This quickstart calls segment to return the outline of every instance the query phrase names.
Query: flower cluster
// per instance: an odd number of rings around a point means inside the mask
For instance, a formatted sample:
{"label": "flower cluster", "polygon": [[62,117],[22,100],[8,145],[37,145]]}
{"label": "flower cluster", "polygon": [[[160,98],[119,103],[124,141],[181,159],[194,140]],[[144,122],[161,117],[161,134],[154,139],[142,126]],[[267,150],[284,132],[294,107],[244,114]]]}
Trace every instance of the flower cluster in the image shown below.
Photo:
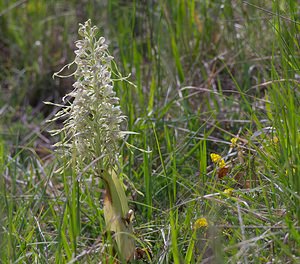
{"label": "flower cluster", "polygon": [[198,219],[194,222],[194,227],[193,225],[194,230],[196,230],[200,228],[204,228],[208,227],[208,223],[206,218],[202,217]]}
{"label": "flower cluster", "polygon": [[97,158],[101,161],[104,168],[106,165],[113,166],[117,163],[119,152],[119,140],[123,138],[124,133],[120,132],[120,124],[124,119],[119,106],[119,100],[113,90],[113,82],[111,78],[111,62],[114,58],[109,55],[107,46],[103,37],[97,38],[97,27],[91,25],[91,21],[89,20],[83,24],[80,24],[79,35],[83,38],[76,42],[77,51],[75,51],[76,57],[74,62],[77,66],[75,73],[76,82],[73,84],[74,90],[63,99],[74,98],[73,102],[63,108],[57,115],[58,118],[67,118],[64,124],[64,130],[66,134],[66,139],[57,145],[68,146],[67,151],[71,152],[75,149],[77,154],[85,166]]}
{"label": "flower cluster", "polygon": [[226,164],[224,160],[220,155],[213,153],[211,153],[210,156],[213,162],[213,163],[217,164],[220,168],[225,168]]}

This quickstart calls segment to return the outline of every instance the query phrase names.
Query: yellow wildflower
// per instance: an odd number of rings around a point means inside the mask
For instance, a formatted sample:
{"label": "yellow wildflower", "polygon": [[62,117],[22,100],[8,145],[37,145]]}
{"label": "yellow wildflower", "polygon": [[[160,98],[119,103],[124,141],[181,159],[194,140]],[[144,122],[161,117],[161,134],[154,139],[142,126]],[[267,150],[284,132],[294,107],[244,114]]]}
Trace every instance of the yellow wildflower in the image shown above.
{"label": "yellow wildflower", "polygon": [[224,168],[226,165],[225,161],[223,160],[225,159],[222,159],[218,161],[218,165],[220,168]]}
{"label": "yellow wildflower", "polygon": [[231,141],[231,148],[232,148],[236,147],[238,139],[239,138],[232,138]]}
{"label": "yellow wildflower", "polygon": [[212,163],[217,163],[222,159],[220,155],[213,153],[210,154],[211,160],[214,162]]}
{"label": "yellow wildflower", "polygon": [[231,196],[234,189],[233,188],[229,188],[224,190],[224,194],[226,194],[230,196]]}
{"label": "yellow wildflower", "polygon": [[208,223],[206,219],[207,218],[202,217],[200,218],[198,218],[195,222],[193,228],[196,230],[203,227],[208,227]]}

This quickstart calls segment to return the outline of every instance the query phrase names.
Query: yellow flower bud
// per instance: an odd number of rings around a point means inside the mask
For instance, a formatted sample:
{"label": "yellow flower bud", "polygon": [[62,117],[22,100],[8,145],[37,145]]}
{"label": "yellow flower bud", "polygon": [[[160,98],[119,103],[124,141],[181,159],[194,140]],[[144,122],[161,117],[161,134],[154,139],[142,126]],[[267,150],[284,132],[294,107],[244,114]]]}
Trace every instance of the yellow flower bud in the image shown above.
{"label": "yellow flower bud", "polygon": [[211,153],[210,156],[212,160],[212,162],[217,163],[222,159],[220,155],[213,153]]}
{"label": "yellow flower bud", "polygon": [[220,168],[224,168],[226,165],[225,161],[223,160],[225,159],[222,159],[218,161],[218,165]]}
{"label": "yellow flower bud", "polygon": [[238,138],[232,138],[231,141],[231,148],[233,148],[237,146],[237,144]]}
{"label": "yellow flower bud", "polygon": [[229,188],[224,190],[224,194],[226,194],[230,196],[231,196],[234,189],[233,188]]}

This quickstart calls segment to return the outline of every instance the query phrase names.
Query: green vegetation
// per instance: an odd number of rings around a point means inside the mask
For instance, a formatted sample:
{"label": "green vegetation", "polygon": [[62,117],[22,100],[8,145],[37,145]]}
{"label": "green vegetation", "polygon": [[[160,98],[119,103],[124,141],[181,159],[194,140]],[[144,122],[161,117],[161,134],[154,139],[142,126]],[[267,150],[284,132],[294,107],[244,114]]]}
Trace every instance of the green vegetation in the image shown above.
{"label": "green vegetation", "polygon": [[[113,67],[114,88],[119,98],[122,111],[127,117],[122,130],[133,131],[138,135],[127,134],[121,148],[120,168],[130,207],[134,212],[133,228],[136,247],[137,263],[273,263],[300,263],[300,133],[300,59],[300,8],[297,0],[252,1],[202,0],[127,1],[123,0],[93,1],[15,1],[1,0],[0,5],[0,197],[0,263],[113,263],[112,252],[106,251],[114,235],[107,232],[103,208],[103,191],[106,187],[100,177],[95,177],[86,163],[81,172],[71,161],[55,153],[53,145],[62,140],[61,136],[52,137],[48,131],[62,128],[63,119],[49,124],[60,107],[42,103],[47,100],[61,105],[63,95],[73,90],[74,77],[52,79],[52,75],[74,59],[75,42],[78,38],[78,24],[90,19],[100,30],[99,36],[104,36],[109,44],[109,51],[117,63]],[[75,71],[73,66],[60,73],[67,76]],[[118,71],[127,78],[121,80]]]}

